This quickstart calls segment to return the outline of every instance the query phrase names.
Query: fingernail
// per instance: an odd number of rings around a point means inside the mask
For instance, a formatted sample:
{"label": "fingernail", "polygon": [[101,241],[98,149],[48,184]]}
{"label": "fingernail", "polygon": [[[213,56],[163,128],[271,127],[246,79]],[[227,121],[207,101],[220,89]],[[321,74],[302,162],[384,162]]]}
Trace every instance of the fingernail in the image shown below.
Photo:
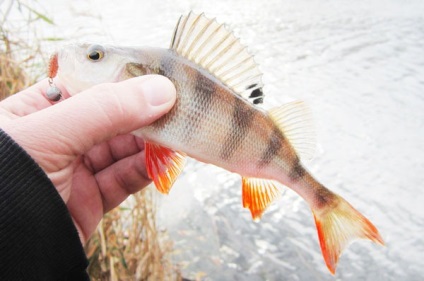
{"label": "fingernail", "polygon": [[159,106],[170,102],[175,100],[176,96],[176,91],[174,86],[170,80],[162,76],[152,76],[142,82],[142,86],[145,98],[148,103],[152,106]]}

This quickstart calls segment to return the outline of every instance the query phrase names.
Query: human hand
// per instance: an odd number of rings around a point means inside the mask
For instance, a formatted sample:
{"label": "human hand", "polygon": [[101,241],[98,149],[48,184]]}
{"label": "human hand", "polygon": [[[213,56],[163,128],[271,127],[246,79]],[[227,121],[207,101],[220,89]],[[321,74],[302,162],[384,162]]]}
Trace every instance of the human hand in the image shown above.
{"label": "human hand", "polygon": [[38,164],[48,176],[67,205],[83,244],[87,241],[104,214],[119,204],[131,194],[138,191],[150,183],[145,166],[144,141],[129,133],[153,122],[171,109],[176,99],[175,86],[163,76],[149,75],[126,80],[122,82],[95,86],[70,98],[65,88],[58,84],[65,100],[53,105],[44,95],[49,85],[46,79],[29,88],[0,102],[0,127],[22,147]]}

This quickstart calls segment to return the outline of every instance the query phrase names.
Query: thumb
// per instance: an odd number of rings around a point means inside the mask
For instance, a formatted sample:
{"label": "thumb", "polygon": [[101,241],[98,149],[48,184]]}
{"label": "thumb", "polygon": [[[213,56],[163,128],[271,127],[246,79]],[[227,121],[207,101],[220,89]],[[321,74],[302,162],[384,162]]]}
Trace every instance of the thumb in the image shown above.
{"label": "thumb", "polygon": [[129,133],[153,122],[171,109],[176,99],[176,91],[174,85],[167,78],[157,75],[149,75],[130,79],[122,82],[97,85],[57,104],[42,110],[11,121],[2,128],[32,156],[32,154],[47,155],[51,154],[73,158],[86,152],[94,145],[112,138],[117,135]]}

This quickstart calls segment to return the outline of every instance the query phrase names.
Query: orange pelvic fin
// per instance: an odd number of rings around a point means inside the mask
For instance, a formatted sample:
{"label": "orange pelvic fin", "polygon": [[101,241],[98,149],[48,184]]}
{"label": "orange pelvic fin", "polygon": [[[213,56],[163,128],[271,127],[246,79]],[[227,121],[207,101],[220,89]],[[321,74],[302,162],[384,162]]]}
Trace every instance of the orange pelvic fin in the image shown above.
{"label": "orange pelvic fin", "polygon": [[337,264],[340,256],[344,248],[353,241],[360,238],[367,239],[379,244],[384,245],[384,242],[375,226],[366,218],[351,206],[349,203],[339,196],[335,195],[334,201],[332,202],[331,206],[321,208],[323,209],[313,211],[319,238],[321,248],[324,259],[328,268],[332,274],[335,274]]}
{"label": "orange pelvic fin", "polygon": [[146,162],[147,173],[154,183],[159,192],[166,194],[168,194],[172,186],[184,167],[185,161],[185,154],[177,152],[165,147],[159,145],[146,142],[145,144]]}
{"label": "orange pelvic fin", "polygon": [[246,178],[242,177],[242,191],[243,207],[250,209],[252,217],[255,220],[259,219],[265,210],[280,193],[279,190],[275,185],[273,181],[269,180],[260,179],[254,178]]}

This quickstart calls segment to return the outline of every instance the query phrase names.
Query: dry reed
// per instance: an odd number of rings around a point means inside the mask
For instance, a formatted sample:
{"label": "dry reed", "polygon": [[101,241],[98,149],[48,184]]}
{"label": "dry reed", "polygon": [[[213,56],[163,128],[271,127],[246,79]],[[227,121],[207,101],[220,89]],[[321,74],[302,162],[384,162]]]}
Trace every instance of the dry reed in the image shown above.
{"label": "dry reed", "polygon": [[158,230],[155,219],[154,189],[146,188],[141,192],[135,194],[126,201],[128,208],[118,207],[104,217],[96,232],[91,238],[86,247],[86,252],[90,261],[89,270],[92,280],[182,280],[179,271],[171,262],[170,257],[172,250],[172,243],[168,236],[166,231],[162,231]]}
{"label": "dry reed", "polygon": [[[0,46],[0,100],[1,100],[11,95],[24,89],[33,84],[37,81],[37,75],[27,73],[25,69],[27,69],[34,59],[38,57],[37,54],[39,50],[32,49],[32,47],[23,45],[18,42],[11,42],[5,33],[0,33],[2,46]],[[21,56],[15,55],[19,50],[26,52],[27,56],[23,58]]]}
{"label": "dry reed", "polygon": [[18,62],[13,59],[10,54],[5,53],[1,52],[0,55],[0,100],[5,98],[14,93],[15,93],[29,85],[29,79],[22,68],[20,67]]}

